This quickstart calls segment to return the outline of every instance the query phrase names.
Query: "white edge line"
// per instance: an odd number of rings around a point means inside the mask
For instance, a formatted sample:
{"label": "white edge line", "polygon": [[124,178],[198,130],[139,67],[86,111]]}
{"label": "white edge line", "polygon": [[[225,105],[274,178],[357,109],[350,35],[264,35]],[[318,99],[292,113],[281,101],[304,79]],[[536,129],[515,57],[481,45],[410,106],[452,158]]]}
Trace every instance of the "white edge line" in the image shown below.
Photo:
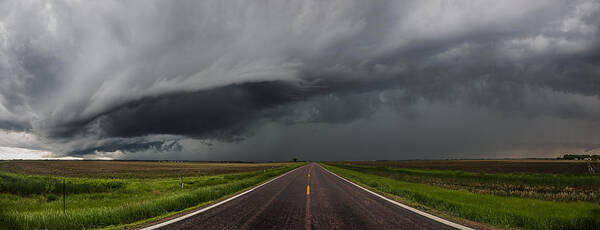
{"label": "white edge line", "polygon": [[355,186],[360,188],[376,196],[394,204],[413,212],[433,220],[461,230],[474,230],[474,229],[455,223],[442,218],[436,216],[419,210],[409,206],[403,204],[393,200],[374,192],[363,187],[336,174],[330,171],[324,167],[320,166],[320,167],[324,169],[328,172]]}
{"label": "white edge line", "polygon": [[213,204],[209,206],[193,212],[173,219],[144,228],[140,229],[143,230],[151,230],[160,228],[171,224],[188,218],[193,216],[207,211],[239,197],[244,195],[271,182],[280,178],[292,172],[304,167],[305,166],[301,166],[297,168],[296,168],[268,181],[234,196],[220,202]]}

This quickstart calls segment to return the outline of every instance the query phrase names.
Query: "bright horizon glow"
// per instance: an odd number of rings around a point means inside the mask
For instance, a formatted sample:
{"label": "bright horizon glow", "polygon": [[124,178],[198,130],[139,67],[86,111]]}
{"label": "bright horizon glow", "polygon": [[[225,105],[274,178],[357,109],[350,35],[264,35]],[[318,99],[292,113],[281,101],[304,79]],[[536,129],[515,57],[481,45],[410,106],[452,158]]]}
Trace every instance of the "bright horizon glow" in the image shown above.
{"label": "bright horizon glow", "polygon": [[0,160],[82,160],[85,158],[77,157],[53,157],[53,153],[49,151],[29,149],[24,148],[10,147],[0,147]]}

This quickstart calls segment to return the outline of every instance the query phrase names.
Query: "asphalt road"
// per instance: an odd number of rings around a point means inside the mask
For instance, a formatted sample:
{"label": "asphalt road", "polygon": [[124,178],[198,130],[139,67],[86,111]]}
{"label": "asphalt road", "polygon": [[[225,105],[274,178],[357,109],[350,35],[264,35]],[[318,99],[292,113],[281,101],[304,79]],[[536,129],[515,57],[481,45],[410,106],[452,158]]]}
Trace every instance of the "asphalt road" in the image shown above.
{"label": "asphalt road", "polygon": [[309,164],[275,180],[244,195],[204,212],[160,228],[161,229],[324,229],[455,229],[451,227],[398,206],[359,188],[330,173],[317,164]]}

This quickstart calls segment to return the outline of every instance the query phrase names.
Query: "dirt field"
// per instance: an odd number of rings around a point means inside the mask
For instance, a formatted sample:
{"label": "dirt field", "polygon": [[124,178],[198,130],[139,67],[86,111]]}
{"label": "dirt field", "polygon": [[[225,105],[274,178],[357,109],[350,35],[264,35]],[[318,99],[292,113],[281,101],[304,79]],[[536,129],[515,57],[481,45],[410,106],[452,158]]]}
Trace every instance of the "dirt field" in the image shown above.
{"label": "dirt field", "polygon": [[145,178],[168,177],[209,175],[252,171],[282,166],[288,163],[202,163],[186,162],[182,163],[168,162],[149,162],[127,161],[5,161],[0,163],[0,171],[23,174],[44,175],[79,177],[104,178],[129,178],[138,177]]}
{"label": "dirt field", "polygon": [[458,170],[472,172],[501,173],[523,172],[534,173],[554,173],[579,174],[600,173],[600,162],[581,161],[561,160],[413,160],[409,161],[373,161],[351,162],[344,163],[363,165],[409,168],[419,168],[445,170]]}

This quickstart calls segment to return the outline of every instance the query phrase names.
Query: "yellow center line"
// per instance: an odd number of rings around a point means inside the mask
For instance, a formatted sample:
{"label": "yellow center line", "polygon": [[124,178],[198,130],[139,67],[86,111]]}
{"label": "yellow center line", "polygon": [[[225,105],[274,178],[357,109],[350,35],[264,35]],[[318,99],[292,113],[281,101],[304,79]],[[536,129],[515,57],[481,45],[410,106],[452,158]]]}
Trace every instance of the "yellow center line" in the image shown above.
{"label": "yellow center line", "polygon": [[309,168],[307,176],[308,180],[308,182],[306,190],[306,195],[310,195],[310,175],[312,167],[310,168]]}

